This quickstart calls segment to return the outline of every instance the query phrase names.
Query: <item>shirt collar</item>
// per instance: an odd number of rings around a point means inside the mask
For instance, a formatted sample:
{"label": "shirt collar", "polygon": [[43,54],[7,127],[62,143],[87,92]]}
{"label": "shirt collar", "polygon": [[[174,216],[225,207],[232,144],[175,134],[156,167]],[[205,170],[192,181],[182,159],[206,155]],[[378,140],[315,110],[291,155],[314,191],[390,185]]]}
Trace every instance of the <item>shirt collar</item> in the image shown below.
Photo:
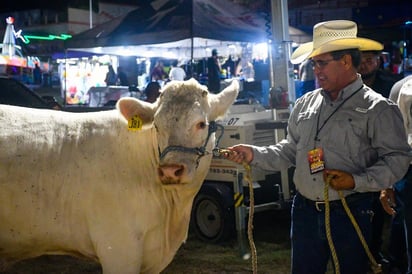
{"label": "shirt collar", "polygon": [[[344,100],[349,97],[353,95],[352,94],[360,90],[363,86],[363,82],[360,74],[357,74],[357,78],[355,81],[348,85],[344,88],[339,93],[337,100],[334,102],[339,102]],[[326,102],[330,102],[330,100],[329,96],[325,93],[323,89],[321,89],[321,93],[323,97],[324,97]]]}

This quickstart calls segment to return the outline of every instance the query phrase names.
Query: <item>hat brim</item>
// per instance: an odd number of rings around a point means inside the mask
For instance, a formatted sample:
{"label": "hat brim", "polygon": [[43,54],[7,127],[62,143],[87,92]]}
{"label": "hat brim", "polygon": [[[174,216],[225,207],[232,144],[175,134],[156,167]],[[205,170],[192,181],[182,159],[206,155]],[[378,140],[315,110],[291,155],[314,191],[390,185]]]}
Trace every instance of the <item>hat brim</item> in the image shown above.
{"label": "hat brim", "polygon": [[328,42],[322,45],[315,49],[313,47],[313,42],[304,43],[297,48],[293,53],[290,59],[292,64],[298,64],[304,61],[309,58],[322,54],[335,51],[348,49],[352,49],[356,48],[362,51],[368,51],[372,50],[376,51],[380,51],[384,48],[382,44],[376,41],[370,39],[364,38],[349,38],[345,39],[340,39]]}

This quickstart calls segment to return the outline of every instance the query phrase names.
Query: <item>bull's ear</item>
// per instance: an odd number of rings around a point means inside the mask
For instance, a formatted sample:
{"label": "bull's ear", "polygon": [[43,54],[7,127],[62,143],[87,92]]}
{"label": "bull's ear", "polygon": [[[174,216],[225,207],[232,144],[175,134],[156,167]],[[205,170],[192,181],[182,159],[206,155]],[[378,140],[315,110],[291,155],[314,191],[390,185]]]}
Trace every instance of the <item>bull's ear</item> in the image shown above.
{"label": "bull's ear", "polygon": [[231,84],[218,94],[209,93],[209,101],[211,109],[210,113],[209,120],[214,120],[222,116],[226,113],[237,97],[239,90],[239,84],[237,80],[233,80]]}
{"label": "bull's ear", "polygon": [[127,97],[123,97],[117,102],[116,107],[120,112],[124,118],[128,121],[133,117],[138,116],[142,120],[143,124],[152,123],[154,115],[157,104],[152,104],[135,98]]}

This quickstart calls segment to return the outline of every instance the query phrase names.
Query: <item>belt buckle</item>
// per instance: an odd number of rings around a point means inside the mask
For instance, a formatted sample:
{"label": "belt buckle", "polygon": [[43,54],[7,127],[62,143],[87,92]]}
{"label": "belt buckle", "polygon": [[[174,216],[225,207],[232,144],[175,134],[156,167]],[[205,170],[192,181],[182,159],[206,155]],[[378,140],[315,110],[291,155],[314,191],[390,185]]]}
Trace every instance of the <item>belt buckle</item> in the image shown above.
{"label": "belt buckle", "polygon": [[317,211],[321,212],[322,211],[320,207],[319,206],[321,205],[325,205],[325,201],[316,201],[315,203],[315,207]]}

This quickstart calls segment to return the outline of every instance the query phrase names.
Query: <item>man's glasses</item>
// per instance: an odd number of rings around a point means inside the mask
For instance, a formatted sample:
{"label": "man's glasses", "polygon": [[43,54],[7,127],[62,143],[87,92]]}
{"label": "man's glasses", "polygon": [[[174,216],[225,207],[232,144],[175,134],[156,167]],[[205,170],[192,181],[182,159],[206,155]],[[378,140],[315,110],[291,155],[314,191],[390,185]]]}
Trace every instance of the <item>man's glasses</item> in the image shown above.
{"label": "man's glasses", "polygon": [[337,61],[334,59],[329,59],[327,60],[311,60],[311,64],[313,68],[323,69],[324,68],[332,61]]}

